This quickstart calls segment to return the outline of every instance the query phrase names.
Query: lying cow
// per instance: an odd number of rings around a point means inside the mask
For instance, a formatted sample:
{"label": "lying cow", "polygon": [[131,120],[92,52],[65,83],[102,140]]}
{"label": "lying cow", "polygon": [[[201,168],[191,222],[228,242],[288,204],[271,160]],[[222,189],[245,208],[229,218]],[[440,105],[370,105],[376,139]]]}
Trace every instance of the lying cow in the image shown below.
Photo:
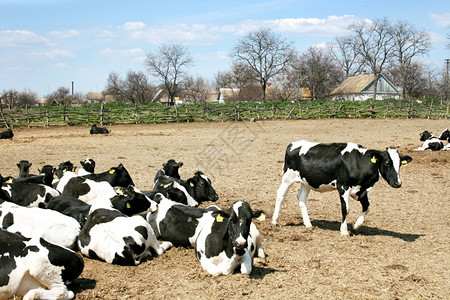
{"label": "lying cow", "polygon": [[54,168],[50,165],[44,165],[39,171],[40,175],[35,175],[27,174],[27,176],[22,176],[22,178],[19,174],[19,178],[13,179],[15,183],[19,182],[26,183],[34,183],[48,185],[46,186],[52,187],[53,185],[54,176],[55,168]]}
{"label": "lying cow", "polygon": [[0,139],[11,139],[15,136],[14,135],[11,129],[9,128],[5,131],[0,132]]}
{"label": "lying cow", "polygon": [[298,182],[302,185],[298,194],[298,198],[304,225],[308,228],[312,227],[307,211],[307,198],[310,190],[322,192],[337,189],[341,200],[342,220],[340,231],[342,236],[348,236],[347,217],[349,210],[349,197],[356,199],[362,204],[362,213],[354,224],[354,230],[358,230],[363,223],[369,208],[368,192],[379,179],[380,173],[390,186],[400,188],[402,183],[399,176],[400,166],[406,164],[413,159],[409,156],[399,156],[397,149],[389,148],[385,151],[369,150],[353,143],[315,143],[303,140],[296,142],[290,143],[286,150],[283,175],[281,184],[277,191],[277,198],[272,223],[277,224],[280,208],[286,194],[292,183]]}
{"label": "lying cow", "polygon": [[160,175],[164,175],[178,179],[180,179],[180,176],[178,170],[183,166],[183,162],[178,162],[178,163],[174,160],[173,159],[169,159],[166,163],[163,164],[163,168],[158,170],[156,174],[154,179],[154,183],[156,182]]}
{"label": "lying cow", "polygon": [[69,248],[74,248],[78,235],[80,232],[80,224],[74,219],[64,215],[56,211],[43,209],[36,207],[25,207],[7,202],[0,204],[0,224],[2,228],[12,232],[19,233],[27,237],[41,237],[49,242]]}
{"label": "lying cow", "polygon": [[112,209],[98,208],[90,213],[85,224],[80,233],[78,241],[78,245],[82,254],[89,257],[103,260],[109,263],[121,265],[136,265],[140,264],[142,260],[152,256],[151,247],[159,256],[173,245],[169,242],[159,243],[150,225],[145,219],[140,216],[135,216],[129,217],[117,210]]}
{"label": "lying cow", "polygon": [[[146,218],[152,227],[157,237],[165,241],[171,242],[174,246],[191,247],[195,247],[195,242],[200,231],[204,224],[206,219],[211,217],[212,212],[221,210],[220,208],[214,205],[204,208],[193,207],[173,201],[159,193],[153,198],[158,204],[158,210],[148,214]],[[266,256],[261,241],[260,233],[253,222],[252,222],[248,239],[248,250],[252,259],[257,252],[258,260],[264,264]]]}
{"label": "lying cow", "polygon": [[112,167],[108,170],[104,172],[95,174],[88,174],[81,177],[92,180],[98,182],[107,182],[114,187],[122,187],[126,188],[130,185],[134,185],[134,183],[126,168],[125,168],[121,162],[117,167]]}
{"label": "lying cow", "polygon": [[107,134],[111,132],[106,128],[104,127],[97,127],[97,125],[95,124],[93,125],[92,126],[90,130],[90,134]]}
{"label": "lying cow", "polygon": [[183,203],[192,206],[197,206],[199,203],[207,201],[217,201],[218,196],[211,184],[210,180],[204,173],[197,171],[194,176],[186,180],[177,179],[164,175],[160,175],[154,184],[153,191],[156,192],[166,193],[168,187],[179,191],[175,192],[177,193],[169,194],[169,198],[177,202]]}
{"label": "lying cow", "polygon": [[248,203],[244,201],[236,201],[228,211],[215,211],[203,220],[203,224],[200,229],[194,246],[196,257],[200,261],[202,268],[212,275],[225,275],[230,274],[239,268],[242,274],[250,274],[252,269],[252,258],[248,250],[248,240],[253,218],[258,218],[264,215],[263,211],[253,211]]}
{"label": "lying cow", "polygon": [[13,181],[9,183],[3,183],[1,187],[2,191],[0,194],[0,204],[2,201],[7,201],[15,203],[22,206],[37,206],[45,201],[45,200],[60,194],[57,190],[53,188],[43,184],[32,183],[22,182],[17,182]]}
{"label": "lying cow", "polygon": [[444,146],[443,150],[450,150],[450,131],[449,129],[445,129],[440,135],[438,138],[440,139],[438,140],[445,140],[447,141],[447,145]]}
{"label": "lying cow", "polygon": [[429,150],[436,151],[441,150],[444,146],[442,142],[428,131],[426,130],[420,134],[420,141],[424,141],[423,142],[422,146],[416,149],[413,150],[415,151],[420,151]]}
{"label": "lying cow", "polygon": [[78,174],[80,176],[93,174],[95,169],[95,162],[94,160],[90,158],[86,158],[86,160],[84,161],[80,161],[82,168],[79,169]]}
{"label": "lying cow", "polygon": [[62,214],[74,218],[82,227],[86,220],[90,210],[91,206],[85,202],[73,197],[63,195],[59,195],[51,198],[45,202],[40,204],[39,207],[56,211]]}
{"label": "lying cow", "polygon": [[66,285],[75,279],[82,273],[84,266],[83,260],[78,254],[71,250],[52,244],[41,238],[27,238],[19,234],[13,233],[0,229],[0,299],[10,299],[20,296],[24,299],[74,299],[74,293],[68,289]]}
{"label": "lying cow", "polygon": [[19,170],[19,174],[18,178],[23,178],[28,176],[29,175],[29,171],[32,165],[33,164],[26,160],[22,160],[17,163],[17,166]]}

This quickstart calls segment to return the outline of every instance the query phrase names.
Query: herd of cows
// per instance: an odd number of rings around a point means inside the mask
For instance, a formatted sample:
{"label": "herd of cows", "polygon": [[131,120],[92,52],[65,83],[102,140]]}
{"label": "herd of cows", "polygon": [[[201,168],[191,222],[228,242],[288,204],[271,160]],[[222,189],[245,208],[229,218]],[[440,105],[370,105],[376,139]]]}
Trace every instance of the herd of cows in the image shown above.
{"label": "herd of cows", "polygon": [[[261,242],[261,235],[252,219],[264,220],[269,214],[260,210],[253,210],[248,202],[236,200],[227,211],[215,205],[200,207],[203,202],[215,202],[219,198],[209,178],[199,170],[189,179],[181,179],[178,170],[184,164],[171,159],[156,173],[152,191],[142,191],[136,188],[130,175],[122,164],[100,173],[95,173],[95,162],[91,159],[85,159],[78,171],[70,161],[63,162],[56,168],[45,164],[37,175],[30,174],[31,163],[25,160],[18,162],[18,176],[0,177],[0,299],[8,299],[16,295],[21,296],[25,299],[72,299],[75,295],[66,286],[83,272],[83,256],[119,265],[137,265],[148,258],[160,255],[173,246],[194,248],[194,254],[205,271],[212,275],[231,274],[235,272],[250,274],[254,260],[265,262],[266,255]],[[342,236],[349,236],[347,221],[350,196],[362,204],[362,212],[350,230],[359,230],[369,209],[368,193],[381,176],[391,187],[399,188],[402,184],[399,174],[400,168],[413,160],[410,156],[400,155],[396,149],[388,148],[384,151],[369,149],[353,143],[315,143],[302,140],[289,144],[286,150],[282,180],[278,189],[272,223],[277,224],[281,206],[288,189],[295,182],[301,183],[298,198],[304,226],[312,227],[307,210],[307,200],[310,190],[322,192],[337,190],[341,200],[342,218],[340,232]],[[420,150],[448,150],[448,145],[435,149],[435,136],[428,136]],[[446,129],[439,138],[450,140],[450,132]]]}

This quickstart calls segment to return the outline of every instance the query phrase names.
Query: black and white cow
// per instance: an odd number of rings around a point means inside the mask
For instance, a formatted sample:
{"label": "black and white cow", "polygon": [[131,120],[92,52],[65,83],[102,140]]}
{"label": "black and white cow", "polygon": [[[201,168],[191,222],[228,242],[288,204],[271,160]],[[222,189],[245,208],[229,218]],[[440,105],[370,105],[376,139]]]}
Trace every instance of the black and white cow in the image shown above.
{"label": "black and white cow", "polygon": [[41,203],[50,198],[56,196],[60,194],[57,190],[53,188],[43,184],[30,183],[24,182],[16,182],[12,181],[11,183],[3,183],[1,187],[2,191],[0,194],[0,203],[3,201],[7,201],[15,203],[22,206],[37,206]]}
{"label": "black and white cow", "polygon": [[55,171],[56,172],[54,172],[58,179],[60,179],[64,176],[66,172],[75,172],[76,168],[70,161],[65,161],[67,162],[60,163]]}
{"label": "black and white cow", "polygon": [[78,245],[82,254],[89,257],[103,260],[109,263],[121,265],[136,265],[140,264],[142,260],[152,256],[151,248],[159,255],[163,253],[173,245],[169,242],[159,243],[149,223],[142,216],[133,216],[129,217],[117,210],[113,209],[98,208],[91,212],[88,217],[86,222],[81,231],[78,240]]}
{"label": "black and white cow", "polygon": [[121,187],[126,188],[130,185],[134,185],[134,183],[126,168],[125,168],[121,162],[117,167],[113,167],[106,171],[101,173],[85,175],[81,177],[88,179],[98,182],[108,182],[111,186],[116,187]]}
{"label": "black and white cow", "polygon": [[205,271],[212,275],[225,275],[230,274],[239,268],[242,274],[250,274],[252,269],[252,258],[248,249],[248,241],[253,217],[254,219],[264,215],[263,211],[253,211],[248,203],[244,201],[236,201],[228,211],[215,211],[206,217],[203,221],[194,246],[196,256]]}
{"label": "black and white cow", "polygon": [[166,163],[163,164],[163,168],[158,170],[156,174],[154,179],[154,183],[156,182],[160,175],[164,175],[178,179],[180,179],[180,176],[178,170],[183,166],[183,162],[177,162],[173,159],[169,159]]}
{"label": "black and white cow", "polygon": [[292,183],[299,182],[301,186],[298,197],[304,225],[308,228],[312,227],[307,211],[307,198],[310,190],[323,192],[337,189],[340,197],[342,214],[342,221],[340,231],[342,236],[348,236],[347,217],[349,210],[349,197],[356,199],[362,204],[362,212],[353,227],[355,231],[362,225],[369,208],[368,192],[379,179],[380,175],[386,180],[389,185],[395,188],[400,188],[402,183],[399,174],[400,166],[406,164],[413,159],[409,156],[400,156],[395,148],[389,148],[385,151],[369,150],[353,143],[316,143],[302,140],[289,144],[286,150],[283,175],[281,184],[277,191],[276,203],[272,223],[277,224],[280,208],[286,194]]}
{"label": "black and white cow", "polygon": [[[193,207],[173,201],[159,193],[153,198],[158,204],[158,209],[154,212],[147,214],[146,218],[152,227],[157,237],[165,241],[171,242],[174,246],[191,247],[195,247],[195,242],[200,231],[204,224],[206,219],[211,217],[212,212],[221,210],[220,208],[214,205],[204,208]],[[266,256],[262,245],[260,233],[253,222],[252,222],[248,239],[248,250],[252,259],[257,252],[258,261],[264,263]]]}
{"label": "black and white cow", "polygon": [[14,135],[11,129],[9,127],[7,130],[0,132],[0,139],[11,139],[15,136]]}
{"label": "black and white cow", "polygon": [[58,196],[50,198],[49,200],[43,203],[39,204],[39,207],[56,211],[73,218],[82,226],[83,226],[85,222],[90,211],[91,205],[87,204],[87,203],[76,198],[62,195],[58,195]]}
{"label": "black and white cow", "polygon": [[75,252],[57,245],[52,244],[41,238],[27,238],[19,234],[13,233],[0,229],[0,299],[11,299],[17,296],[21,296],[24,300],[31,299],[74,299],[74,293],[68,289],[66,285],[75,279],[82,273],[84,266],[83,259]]}
{"label": "black and white cow", "polygon": [[43,209],[36,207],[25,207],[7,202],[0,204],[0,222],[1,228],[5,229],[11,232],[19,233],[27,237],[41,237],[49,242],[69,248],[75,248],[77,238],[80,231],[80,224],[74,219],[64,215],[56,211]]}
{"label": "black and white cow", "polygon": [[152,227],[157,237],[165,241],[170,241],[174,246],[193,247],[203,220],[214,211],[220,210],[220,208],[216,206],[211,206],[207,208],[201,208],[190,206],[171,200],[159,193],[154,196],[154,201],[158,203],[158,209],[154,212],[148,213],[146,218]]}
{"label": "black and white cow", "polygon": [[444,146],[443,150],[450,150],[450,131],[447,127],[447,129],[443,130],[439,137],[439,140],[445,140],[447,141],[447,145]]}
{"label": "black and white cow", "polygon": [[90,130],[90,134],[107,134],[111,132],[106,128],[104,127],[97,127],[97,125],[95,124],[93,125],[92,126]]}
{"label": "black and white cow", "polygon": [[197,171],[194,176],[186,180],[177,179],[164,175],[160,175],[154,184],[153,191],[165,194],[168,188],[176,191],[171,194],[169,192],[169,199],[192,206],[197,206],[199,203],[207,201],[217,201],[218,196],[211,184],[210,180],[204,173]]}
{"label": "black and white cow", "polygon": [[62,188],[60,187],[63,182],[64,177],[60,180],[60,184],[58,184],[57,188],[61,193],[63,195],[76,198],[85,202],[91,205],[98,201],[107,201],[116,195],[116,192],[113,186],[112,186],[107,182],[98,182],[82,177],[77,176],[70,178],[67,182]]}
{"label": "black and white cow", "polygon": [[436,151],[441,150],[444,146],[442,142],[428,131],[426,130],[420,134],[420,141],[424,142],[423,143],[422,146],[416,149],[413,150],[415,151],[420,151],[429,150]]}
{"label": "black and white cow", "polygon": [[28,160],[22,160],[17,163],[17,166],[19,170],[19,174],[18,178],[23,178],[28,176],[29,175],[29,171],[32,165]]}
{"label": "black and white cow", "polygon": [[94,160],[90,158],[86,158],[86,160],[84,161],[80,161],[82,168],[79,169],[78,174],[80,176],[86,175],[93,174],[95,170],[95,162]]}
{"label": "black and white cow", "polygon": [[28,174],[27,176],[23,176],[15,179],[14,180],[13,182],[32,183],[42,184],[46,185],[50,187],[53,187],[54,174],[55,170],[51,165],[44,165],[39,171],[40,175],[32,175]]}

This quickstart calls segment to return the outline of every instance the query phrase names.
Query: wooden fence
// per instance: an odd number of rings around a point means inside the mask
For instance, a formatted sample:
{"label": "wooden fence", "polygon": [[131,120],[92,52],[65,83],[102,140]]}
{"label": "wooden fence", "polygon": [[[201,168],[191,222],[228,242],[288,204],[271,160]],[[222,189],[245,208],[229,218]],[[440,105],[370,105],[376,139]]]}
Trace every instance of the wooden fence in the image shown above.
{"label": "wooden fence", "polygon": [[30,127],[43,126],[85,125],[92,124],[108,125],[119,124],[141,124],[187,122],[261,120],[290,119],[350,118],[412,118],[449,119],[449,103],[442,103],[435,100],[424,104],[419,101],[393,101],[387,102],[377,101],[367,104],[362,104],[358,102],[329,102],[320,105],[312,101],[291,103],[275,102],[267,104],[251,104],[245,103],[230,105],[209,104],[205,105],[183,105],[171,107],[161,106],[148,106],[144,105],[116,107],[96,106],[86,106],[81,108],[65,106],[16,110],[1,110],[0,122],[7,127],[12,126],[26,126]]}

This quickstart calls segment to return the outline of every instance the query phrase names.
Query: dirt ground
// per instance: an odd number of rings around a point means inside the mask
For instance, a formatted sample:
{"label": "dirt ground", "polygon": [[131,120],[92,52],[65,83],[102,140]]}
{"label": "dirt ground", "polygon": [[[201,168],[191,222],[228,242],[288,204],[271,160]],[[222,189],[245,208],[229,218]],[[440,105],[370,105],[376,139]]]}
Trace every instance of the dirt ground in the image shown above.
{"label": "dirt ground", "polygon": [[[308,207],[314,230],[307,231],[303,225],[296,197],[299,186],[292,186],[282,206],[278,226],[273,226],[270,219],[263,222],[255,221],[262,234],[264,246],[268,256],[266,265],[256,264],[250,276],[238,274],[214,277],[204,272],[195,257],[193,249],[173,248],[164,254],[137,266],[117,266],[86,258],[84,272],[69,286],[76,294],[76,299],[231,299],[245,298],[292,299],[450,299],[450,211],[448,207],[450,175],[449,171],[450,151],[430,152],[412,152],[421,145],[418,134],[426,129],[437,134],[450,125],[449,120],[361,120],[327,119],[317,120],[240,122],[236,123],[209,123],[109,126],[112,132],[107,136],[89,135],[89,127],[30,128],[16,128],[13,140],[0,140],[0,172],[3,176],[19,174],[15,163],[24,158],[33,163],[31,173],[46,164],[56,165],[68,159],[77,165],[88,156],[97,162],[96,171],[100,172],[122,163],[128,170],[139,190],[151,190],[154,174],[170,157],[185,164],[180,170],[181,178],[188,178],[198,169],[210,176],[220,199],[215,203],[226,210],[234,200],[243,199],[249,202],[253,209],[262,209],[272,215],[274,209],[276,192],[280,182],[285,149],[289,142],[304,139],[323,142],[357,142],[368,148],[383,150],[389,146],[396,146],[401,154],[412,155],[413,161],[401,169],[403,187],[394,190],[382,178],[370,192],[371,209],[362,228],[348,239],[340,237],[339,229],[341,217],[339,200],[337,192],[324,193],[310,192]],[[348,220],[352,224],[360,214],[361,206],[353,199]]]}

